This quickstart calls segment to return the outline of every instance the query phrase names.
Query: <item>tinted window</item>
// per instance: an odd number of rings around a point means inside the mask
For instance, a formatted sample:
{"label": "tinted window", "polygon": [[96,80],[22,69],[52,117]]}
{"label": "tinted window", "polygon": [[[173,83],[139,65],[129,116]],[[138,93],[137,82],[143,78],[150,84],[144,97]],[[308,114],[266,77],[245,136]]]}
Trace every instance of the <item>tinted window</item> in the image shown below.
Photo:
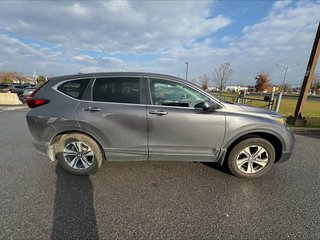
{"label": "tinted window", "polygon": [[0,89],[4,89],[9,88],[9,85],[4,84],[0,84]]}
{"label": "tinted window", "polygon": [[96,79],[95,83],[93,87],[93,101],[108,102],[129,103],[140,104],[139,83],[139,78],[129,77],[111,77],[109,78],[104,78]]}
{"label": "tinted window", "polygon": [[75,80],[66,82],[60,85],[57,89],[63,93],[69,96],[77,99],[81,99],[89,82],[89,79],[81,79],[79,80]]}
{"label": "tinted window", "polygon": [[201,107],[204,101],[209,99],[208,97],[193,89],[189,87],[179,83],[171,81],[165,80],[151,80],[150,83],[151,96],[153,105],[177,106],[180,107]]}

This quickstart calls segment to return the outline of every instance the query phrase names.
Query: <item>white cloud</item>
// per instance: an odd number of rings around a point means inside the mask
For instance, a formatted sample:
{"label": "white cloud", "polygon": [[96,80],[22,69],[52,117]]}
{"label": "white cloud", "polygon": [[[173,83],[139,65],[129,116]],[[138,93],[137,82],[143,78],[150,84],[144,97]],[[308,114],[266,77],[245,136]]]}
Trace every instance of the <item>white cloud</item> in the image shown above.
{"label": "white cloud", "polygon": [[97,72],[101,72],[106,71],[105,69],[98,67],[92,66],[86,67],[88,66],[80,68],[79,74],[80,73],[88,73]]}
{"label": "white cloud", "polygon": [[97,1],[65,2],[51,1],[41,2],[9,2],[1,3],[0,18],[0,26],[10,32],[31,37],[39,37],[58,46],[75,50],[83,48],[110,52],[130,52],[134,53],[149,52],[160,52],[165,48],[169,48],[182,44],[188,44],[197,38],[206,36],[230,24],[230,20],[222,15],[211,17],[208,10],[212,3],[187,1],[186,2],[174,1],[113,1],[103,2]]}
{"label": "white cloud", "polygon": [[87,55],[76,55],[78,56],[74,56],[72,59],[72,60],[83,63],[88,63],[95,64],[96,62],[95,58]]}
{"label": "white cloud", "polygon": [[19,40],[15,38],[11,38],[7,36],[2,34],[1,36],[0,34],[0,43],[1,41],[0,49],[0,55],[4,55],[9,54],[15,55],[23,57],[34,56],[38,56],[39,54],[39,52],[33,48],[24,43]]}
{"label": "white cloud", "polygon": [[295,64],[300,64],[287,76],[291,84],[297,84],[301,82],[303,78],[305,67],[307,63],[312,46],[319,19],[320,4],[315,2],[303,2],[305,3],[286,1],[282,2],[275,2],[271,11],[259,22],[251,26],[248,26],[243,29],[243,36],[231,43],[232,48],[241,50],[242,54],[237,54],[235,60],[243,72],[248,72],[242,75],[253,78],[256,73],[262,70],[266,70],[272,73],[274,82],[280,82],[283,77],[283,68],[274,66],[278,62],[286,65]]}
{"label": "white cloud", "polygon": [[292,3],[292,0],[279,0],[281,1],[276,1],[273,5],[272,7],[271,14],[276,13],[284,9],[291,3]]}
{"label": "white cloud", "polygon": [[121,59],[110,57],[103,57],[102,59],[104,62],[118,64],[123,64],[124,63]]}
{"label": "white cloud", "polygon": [[221,33],[226,26],[230,26],[240,19],[231,19],[215,11],[215,2],[197,1],[37,1],[2,1],[0,5],[0,57],[1,69],[15,68],[19,71],[32,71],[36,66],[46,73],[58,75],[77,72],[123,70],[160,72],[175,75],[185,76],[185,62],[189,61],[189,75],[191,79],[206,73],[211,73],[215,67],[224,62],[230,62],[235,71],[234,76],[234,83],[253,83],[254,76],[260,71],[265,70],[271,73],[273,82],[281,82],[284,69],[274,63],[292,64],[299,63],[288,75],[288,82],[301,83],[304,69],[308,60],[317,24],[319,20],[320,1],[276,1],[259,21],[243,28],[240,36],[227,34],[219,40],[216,34]]}

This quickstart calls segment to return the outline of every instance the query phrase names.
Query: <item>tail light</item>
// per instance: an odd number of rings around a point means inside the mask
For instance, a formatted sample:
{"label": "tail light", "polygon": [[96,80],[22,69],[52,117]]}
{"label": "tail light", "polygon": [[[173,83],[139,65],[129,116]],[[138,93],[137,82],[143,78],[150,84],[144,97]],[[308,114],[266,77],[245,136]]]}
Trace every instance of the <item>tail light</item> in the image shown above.
{"label": "tail light", "polygon": [[31,95],[27,97],[25,101],[27,104],[29,108],[33,108],[44,105],[50,102],[48,101],[50,100],[44,99],[35,98],[34,96],[48,81],[46,82],[45,83],[41,85],[33,91]]}
{"label": "tail light", "polygon": [[50,101],[46,99],[38,99],[31,96],[30,96],[28,97],[27,97],[25,102],[27,103],[29,108],[33,108],[47,104]]}

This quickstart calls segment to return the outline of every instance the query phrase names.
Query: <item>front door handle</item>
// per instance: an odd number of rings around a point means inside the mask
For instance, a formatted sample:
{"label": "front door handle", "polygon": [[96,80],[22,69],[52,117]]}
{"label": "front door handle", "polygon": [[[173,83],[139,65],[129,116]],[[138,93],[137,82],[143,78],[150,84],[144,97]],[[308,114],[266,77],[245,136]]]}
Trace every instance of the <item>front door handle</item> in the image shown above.
{"label": "front door handle", "polygon": [[102,110],[96,107],[89,107],[87,108],[82,109],[85,111],[94,112],[98,112]]}
{"label": "front door handle", "polygon": [[158,110],[151,110],[150,109],[149,114],[160,115],[167,115],[168,113],[169,112]]}

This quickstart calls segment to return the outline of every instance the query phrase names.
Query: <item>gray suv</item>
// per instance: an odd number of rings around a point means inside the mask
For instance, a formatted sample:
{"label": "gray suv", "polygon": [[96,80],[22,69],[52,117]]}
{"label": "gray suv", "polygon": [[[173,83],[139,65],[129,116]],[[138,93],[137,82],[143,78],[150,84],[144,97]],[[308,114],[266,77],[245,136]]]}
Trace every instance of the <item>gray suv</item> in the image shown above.
{"label": "gray suv", "polygon": [[192,83],[175,77],[160,74],[124,72],[120,73],[100,73],[84,74],[56,77],[50,79],[30,96],[26,101],[31,109],[26,116],[29,129],[34,139],[34,147],[38,150],[47,154],[51,160],[57,160],[65,170],[73,174],[86,175],[97,171],[104,160],[113,161],[157,161],[161,160],[170,161],[184,161],[217,162],[222,165],[225,163],[233,174],[239,177],[252,178],[261,176],[268,172],[275,162],[283,162],[290,157],[295,141],[292,134],[285,125],[283,117],[276,112],[264,109],[229,103],[221,101]]}

